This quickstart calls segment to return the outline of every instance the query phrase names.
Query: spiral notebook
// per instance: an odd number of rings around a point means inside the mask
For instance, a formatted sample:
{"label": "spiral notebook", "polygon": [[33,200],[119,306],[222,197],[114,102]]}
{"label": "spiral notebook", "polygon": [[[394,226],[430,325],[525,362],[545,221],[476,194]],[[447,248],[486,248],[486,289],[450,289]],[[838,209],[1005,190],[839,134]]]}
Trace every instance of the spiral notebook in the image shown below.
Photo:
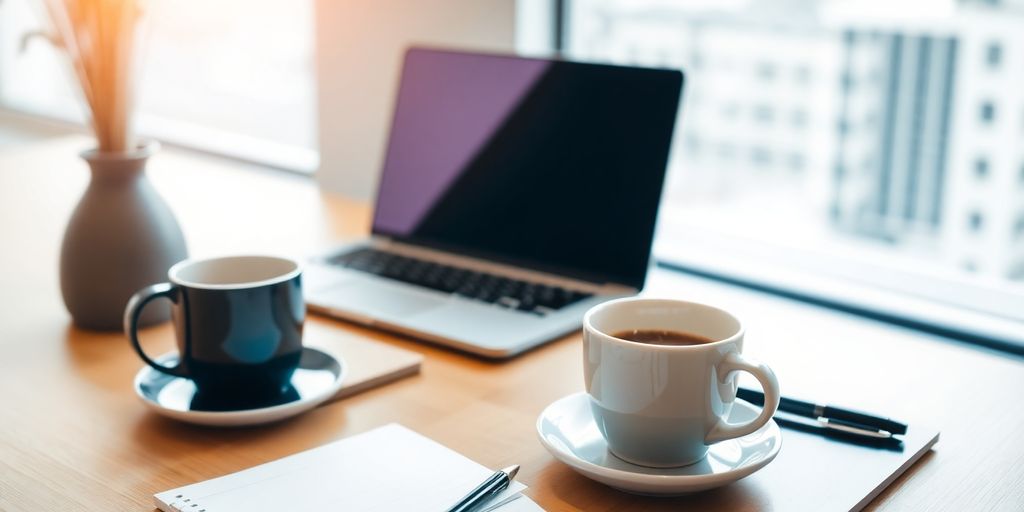
{"label": "spiral notebook", "polygon": [[[391,424],[361,434],[232,474],[155,494],[155,506],[165,512],[207,512],[238,511],[255,512],[344,510],[373,511],[417,510],[445,510],[495,472],[399,424]],[[503,512],[529,512],[543,510],[521,493],[527,486],[514,481],[509,487],[494,497],[484,510],[499,510]]]}

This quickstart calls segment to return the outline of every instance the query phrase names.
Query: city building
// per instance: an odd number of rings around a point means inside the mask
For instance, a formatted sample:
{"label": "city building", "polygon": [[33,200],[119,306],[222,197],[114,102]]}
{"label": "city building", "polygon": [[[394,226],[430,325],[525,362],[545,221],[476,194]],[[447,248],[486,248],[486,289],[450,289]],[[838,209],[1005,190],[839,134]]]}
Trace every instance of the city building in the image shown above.
{"label": "city building", "polygon": [[1024,140],[1024,91],[1018,86],[1024,78],[1024,2],[1008,2],[1001,6],[965,6],[955,25],[961,48],[958,61],[957,88],[950,158],[951,169],[945,201],[944,213],[948,221],[943,226],[943,251],[951,262],[963,268],[996,277],[1024,280]]}
{"label": "city building", "polygon": [[954,17],[915,25],[850,21],[843,29],[842,109],[837,126],[839,143],[834,174],[833,221],[844,232],[885,241],[952,267],[998,279],[1024,279],[1024,155],[1020,143],[1024,135],[1024,92],[1013,86],[1024,78],[1024,36],[1019,29],[1024,18],[1021,6],[971,2],[959,7]]}
{"label": "city building", "polygon": [[837,227],[853,234],[920,249],[934,250],[941,231],[948,159],[948,142],[951,126],[958,39],[949,35],[866,28],[847,28],[842,33],[843,65],[838,86],[841,93],[840,114],[836,125],[837,151],[833,172],[834,182],[832,218]]}

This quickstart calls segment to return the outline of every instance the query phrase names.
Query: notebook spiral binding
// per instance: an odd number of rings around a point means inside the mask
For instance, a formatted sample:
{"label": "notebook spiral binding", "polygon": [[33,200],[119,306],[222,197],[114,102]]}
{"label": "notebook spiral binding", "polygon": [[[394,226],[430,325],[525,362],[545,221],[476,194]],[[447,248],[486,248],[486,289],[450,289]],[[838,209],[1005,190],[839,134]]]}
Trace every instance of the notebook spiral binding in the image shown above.
{"label": "notebook spiral binding", "polygon": [[197,502],[192,502],[192,498],[187,498],[181,494],[175,495],[175,501],[168,504],[170,509],[175,512],[207,512],[207,509],[203,507]]}

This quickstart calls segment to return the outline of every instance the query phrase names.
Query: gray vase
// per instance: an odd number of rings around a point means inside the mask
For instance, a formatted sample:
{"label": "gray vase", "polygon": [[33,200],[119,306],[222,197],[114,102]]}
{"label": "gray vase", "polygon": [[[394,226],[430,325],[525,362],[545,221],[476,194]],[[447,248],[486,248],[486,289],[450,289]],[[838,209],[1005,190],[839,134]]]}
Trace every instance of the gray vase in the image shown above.
{"label": "gray vase", "polygon": [[[160,147],[155,141],[139,145],[137,151],[124,153],[103,153],[93,150],[81,153],[91,169],[91,179],[88,187],[73,213],[64,234],[60,262],[60,280],[63,299],[75,325],[87,329],[111,331],[121,330],[124,310],[130,296],[147,285],[166,281],[169,267],[187,257],[185,240],[174,215],[152,185],[145,173],[146,162]],[[140,325],[150,325],[168,320],[170,309],[164,304],[152,304],[141,318]]]}

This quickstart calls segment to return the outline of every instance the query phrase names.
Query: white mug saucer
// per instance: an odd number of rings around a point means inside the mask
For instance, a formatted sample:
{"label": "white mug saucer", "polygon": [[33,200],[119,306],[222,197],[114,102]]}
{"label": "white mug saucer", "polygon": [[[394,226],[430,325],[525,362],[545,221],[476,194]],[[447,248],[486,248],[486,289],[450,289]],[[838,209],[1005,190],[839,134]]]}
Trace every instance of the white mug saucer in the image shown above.
{"label": "white mug saucer", "polygon": [[[683,495],[726,485],[752,474],[772,461],[780,450],[782,438],[779,426],[772,420],[753,433],[739,438],[723,441],[710,446],[707,456],[699,462],[683,467],[662,469],[634,465],[616,457],[608,449],[606,441],[599,431],[591,413],[589,395],[581,392],[560,399],[549,405],[538,418],[536,426],[540,441],[553,456],[586,477],[627,492],[649,495]],[[733,423],[749,421],[758,416],[760,409],[737,398],[728,419]]]}
{"label": "white mug saucer", "polygon": [[[292,377],[290,389],[281,396],[256,406],[233,407],[230,403],[205,404],[201,398],[197,400],[196,387],[191,380],[162,373],[146,365],[135,375],[134,386],[136,393],[147,407],[160,415],[177,420],[200,425],[225,427],[232,426],[249,426],[275,422],[308,411],[330,398],[340,389],[347,371],[347,366],[341,359],[316,349],[304,347],[300,362]],[[175,352],[158,357],[155,362],[169,366],[175,364],[178,357]]]}

